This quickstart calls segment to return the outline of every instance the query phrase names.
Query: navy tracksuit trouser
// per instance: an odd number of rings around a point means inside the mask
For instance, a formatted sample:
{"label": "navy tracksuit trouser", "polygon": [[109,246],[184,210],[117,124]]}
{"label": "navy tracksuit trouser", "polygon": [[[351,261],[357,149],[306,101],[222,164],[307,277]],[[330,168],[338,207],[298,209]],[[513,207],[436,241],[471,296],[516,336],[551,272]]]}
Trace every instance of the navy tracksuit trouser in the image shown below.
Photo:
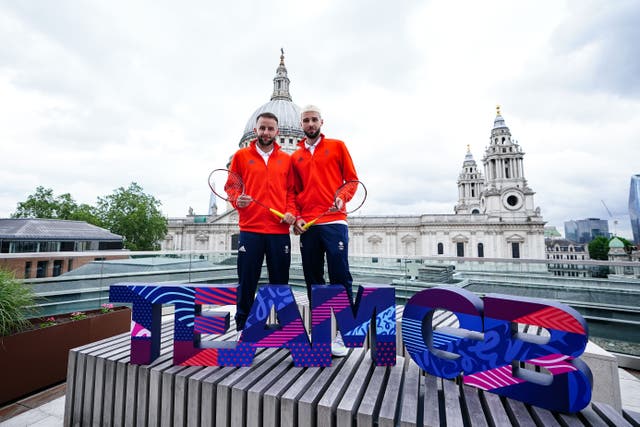
{"label": "navy tracksuit trouser", "polygon": [[349,298],[353,303],[352,286],[353,280],[349,270],[348,257],[348,226],[344,224],[322,224],[312,226],[300,236],[300,246],[303,269],[309,300],[311,302],[311,285],[326,284],[324,277],[324,261],[326,256],[330,284],[341,284],[345,286]]}
{"label": "navy tracksuit trouser", "polygon": [[263,261],[266,255],[269,284],[289,284],[289,271],[291,259],[291,244],[289,234],[266,234],[241,231],[239,236],[237,268],[239,283],[237,294],[237,309],[235,318],[238,331],[243,329],[255,299],[255,295],[262,270]]}

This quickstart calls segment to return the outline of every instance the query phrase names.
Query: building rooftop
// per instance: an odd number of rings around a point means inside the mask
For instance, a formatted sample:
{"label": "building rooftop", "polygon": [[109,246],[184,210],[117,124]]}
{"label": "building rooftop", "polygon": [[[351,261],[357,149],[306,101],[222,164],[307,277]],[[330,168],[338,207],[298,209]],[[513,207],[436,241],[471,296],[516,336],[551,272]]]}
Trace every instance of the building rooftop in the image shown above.
{"label": "building rooftop", "polygon": [[103,228],[81,221],[32,218],[19,218],[17,219],[0,219],[0,239],[25,240],[90,240],[113,241],[121,241],[122,237]]}

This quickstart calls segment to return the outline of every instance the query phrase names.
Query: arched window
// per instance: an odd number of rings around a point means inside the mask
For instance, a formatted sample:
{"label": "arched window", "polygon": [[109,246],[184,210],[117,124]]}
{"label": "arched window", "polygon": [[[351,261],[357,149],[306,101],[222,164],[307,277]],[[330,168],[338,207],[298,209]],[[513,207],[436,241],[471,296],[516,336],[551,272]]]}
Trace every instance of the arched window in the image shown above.
{"label": "arched window", "polygon": [[438,255],[442,255],[444,252],[443,243],[438,243],[437,246],[437,253]]}
{"label": "arched window", "polygon": [[477,247],[478,257],[484,257],[484,248],[483,243],[478,243]]}

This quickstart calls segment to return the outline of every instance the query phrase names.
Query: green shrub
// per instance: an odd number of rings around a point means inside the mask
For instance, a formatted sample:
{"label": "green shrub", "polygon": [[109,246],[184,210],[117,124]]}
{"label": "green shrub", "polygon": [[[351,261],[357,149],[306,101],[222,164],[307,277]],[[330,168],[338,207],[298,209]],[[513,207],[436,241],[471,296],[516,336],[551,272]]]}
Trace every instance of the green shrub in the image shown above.
{"label": "green shrub", "polygon": [[0,269],[0,336],[8,335],[17,332],[30,326],[30,322],[27,320],[33,313],[33,307],[35,303],[35,297],[31,289],[22,282],[16,279],[13,273]]}

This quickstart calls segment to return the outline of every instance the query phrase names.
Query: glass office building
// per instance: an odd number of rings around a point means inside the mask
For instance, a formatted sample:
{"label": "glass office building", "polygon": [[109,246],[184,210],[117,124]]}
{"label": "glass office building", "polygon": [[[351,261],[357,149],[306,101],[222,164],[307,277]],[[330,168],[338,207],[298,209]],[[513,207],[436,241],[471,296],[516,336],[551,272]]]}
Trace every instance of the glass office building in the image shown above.
{"label": "glass office building", "polygon": [[565,232],[565,238],[578,243],[588,243],[595,238],[599,236],[610,237],[608,226],[608,221],[597,218],[586,218],[588,219],[566,221],[564,224]]}
{"label": "glass office building", "polygon": [[632,231],[635,244],[640,246],[640,174],[636,174],[631,176],[629,200],[629,212]]}

